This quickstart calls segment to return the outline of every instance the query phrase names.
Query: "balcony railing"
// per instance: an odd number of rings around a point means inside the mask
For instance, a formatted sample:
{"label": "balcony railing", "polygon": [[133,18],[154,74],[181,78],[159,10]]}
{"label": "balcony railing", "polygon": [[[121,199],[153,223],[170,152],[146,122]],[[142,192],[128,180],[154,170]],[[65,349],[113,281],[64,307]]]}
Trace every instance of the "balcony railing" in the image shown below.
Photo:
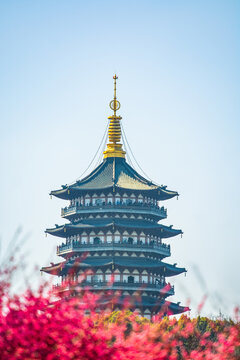
{"label": "balcony railing", "polygon": [[125,251],[146,252],[155,252],[162,255],[166,256],[170,256],[170,245],[162,244],[144,244],[114,243],[109,243],[87,244],[82,244],[76,241],[70,244],[64,244],[57,247],[57,255],[61,255],[75,251],[85,252],[94,251],[105,251],[109,250],[122,251],[127,250]]}
{"label": "balcony railing", "polygon": [[115,211],[124,213],[133,211],[139,213],[145,214],[146,213],[151,215],[160,216],[164,219],[167,215],[167,211],[164,207],[160,207],[156,205],[143,203],[139,203],[135,202],[136,203],[131,203],[127,204],[123,203],[113,204],[101,204],[91,205],[93,204],[85,205],[78,205],[66,207],[61,209],[61,213],[62,217],[68,216],[76,214],[82,214],[92,212],[90,213],[99,212],[110,212],[114,209]]}
{"label": "balcony railing", "polygon": [[57,285],[52,286],[57,290],[68,290],[77,286],[77,285],[83,288],[87,287],[91,289],[102,290],[107,290],[111,289],[118,290],[141,290],[158,291],[168,295],[168,296],[173,295],[174,295],[174,287],[169,284],[165,283],[154,283],[132,282],[134,283],[126,282],[116,282],[116,281],[112,283],[104,281],[84,281],[82,282],[73,282],[70,284],[66,286],[57,284]]}

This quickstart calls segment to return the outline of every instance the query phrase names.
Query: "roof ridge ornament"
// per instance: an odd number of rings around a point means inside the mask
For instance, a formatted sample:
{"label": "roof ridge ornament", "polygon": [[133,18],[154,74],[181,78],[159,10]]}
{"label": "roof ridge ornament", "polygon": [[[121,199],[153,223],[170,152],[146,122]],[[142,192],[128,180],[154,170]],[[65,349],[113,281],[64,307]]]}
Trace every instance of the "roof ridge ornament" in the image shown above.
{"label": "roof ridge ornament", "polygon": [[108,117],[109,121],[110,119],[108,130],[108,134],[109,142],[107,145],[107,149],[103,152],[104,156],[104,158],[113,157],[118,157],[125,158],[125,152],[122,148],[122,144],[120,143],[122,134],[121,132],[121,128],[120,121],[122,119],[121,116],[117,116],[116,113],[120,108],[121,106],[120,102],[117,100],[116,91],[116,81],[118,78],[116,74],[113,76],[114,82],[114,97],[111,101],[109,105],[112,110],[115,111],[113,115]]}

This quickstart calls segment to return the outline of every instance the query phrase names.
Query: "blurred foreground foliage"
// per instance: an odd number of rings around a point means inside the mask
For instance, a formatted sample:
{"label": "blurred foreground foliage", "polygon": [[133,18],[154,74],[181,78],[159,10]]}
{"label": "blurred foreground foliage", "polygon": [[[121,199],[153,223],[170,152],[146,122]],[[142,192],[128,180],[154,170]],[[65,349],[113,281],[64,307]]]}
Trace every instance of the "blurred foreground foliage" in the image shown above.
{"label": "blurred foreground foliage", "polygon": [[11,269],[2,269],[0,273],[0,359],[23,360],[41,359],[48,360],[92,359],[115,360],[159,360],[204,359],[211,360],[240,359],[240,324],[238,320],[212,320],[205,317],[199,317],[192,319],[183,314],[179,319],[157,316],[151,321],[127,310],[110,312],[104,311],[99,312],[98,297],[91,293],[79,293],[79,297],[66,300],[58,298],[47,283],[42,284],[37,291],[27,290],[21,295],[11,295],[11,277],[15,270],[13,266]]}

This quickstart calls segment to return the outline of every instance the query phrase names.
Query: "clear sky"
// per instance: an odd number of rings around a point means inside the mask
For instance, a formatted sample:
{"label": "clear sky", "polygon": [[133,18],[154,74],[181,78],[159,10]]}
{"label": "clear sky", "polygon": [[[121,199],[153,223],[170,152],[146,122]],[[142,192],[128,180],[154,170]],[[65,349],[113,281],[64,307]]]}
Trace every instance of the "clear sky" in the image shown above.
{"label": "clear sky", "polygon": [[144,171],[155,181],[179,192],[181,196],[163,203],[168,208],[168,218],[165,223],[184,230],[184,236],[170,239],[172,254],[170,261],[188,269],[187,277],[180,275],[174,280],[176,293],[174,300],[186,303],[186,298],[191,297],[192,316],[205,294],[209,295],[202,313],[217,315],[220,309],[224,314],[232,314],[234,306],[240,303],[239,261],[240,249],[239,235],[240,131],[239,119],[240,49],[240,1],[220,1],[152,1],[76,1],[72,0],[6,1],[0,3],[0,147],[1,175],[0,179],[1,199],[0,203],[2,254],[17,228],[21,225],[23,235],[30,234],[25,244],[29,275],[36,264],[39,268],[59,259],[55,254],[55,247],[61,240],[44,234],[45,228],[63,223],[60,216],[60,208],[66,205],[64,201],[49,198],[49,192],[78,178],[91,161],[101,140],[110,111],[108,106],[113,94],[113,73],[118,73],[118,98],[121,103],[122,122],[133,152]]}

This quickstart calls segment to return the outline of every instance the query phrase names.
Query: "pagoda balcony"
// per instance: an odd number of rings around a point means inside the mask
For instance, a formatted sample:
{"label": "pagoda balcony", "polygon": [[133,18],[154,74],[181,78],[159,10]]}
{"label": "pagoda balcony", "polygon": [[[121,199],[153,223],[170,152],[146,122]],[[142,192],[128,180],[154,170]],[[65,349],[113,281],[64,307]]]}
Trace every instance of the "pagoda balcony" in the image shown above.
{"label": "pagoda balcony", "polygon": [[166,257],[170,256],[170,245],[162,244],[140,244],[118,243],[110,243],[88,244],[82,244],[78,242],[75,242],[71,244],[64,244],[57,247],[57,255],[61,256],[73,252],[79,252],[102,251],[110,251],[108,250],[117,251],[129,251],[140,252],[153,253],[151,252],[157,253]]}
{"label": "pagoda balcony", "polygon": [[72,282],[66,286],[57,284],[52,287],[56,290],[64,291],[69,290],[73,290],[76,286],[80,286],[82,288],[86,288],[98,290],[115,290],[124,291],[128,290],[133,291],[139,290],[146,291],[144,290],[158,292],[162,293],[165,297],[174,295],[174,286],[170,286],[170,284],[164,283],[153,283],[135,282],[131,283],[126,281],[127,282],[112,282],[114,283],[103,281],[83,281],[80,283],[76,282]]}
{"label": "pagoda balcony", "polygon": [[128,213],[132,215],[133,212],[140,215],[140,214],[144,215],[145,214],[155,216],[158,218],[163,219],[167,217],[167,211],[164,207],[160,207],[156,205],[150,204],[136,203],[126,204],[120,203],[118,204],[105,204],[97,205],[99,204],[93,205],[77,205],[66,207],[61,209],[61,216],[67,218],[79,214],[79,215],[91,213],[91,214],[98,213],[113,213],[111,212],[124,213],[124,214]]}

